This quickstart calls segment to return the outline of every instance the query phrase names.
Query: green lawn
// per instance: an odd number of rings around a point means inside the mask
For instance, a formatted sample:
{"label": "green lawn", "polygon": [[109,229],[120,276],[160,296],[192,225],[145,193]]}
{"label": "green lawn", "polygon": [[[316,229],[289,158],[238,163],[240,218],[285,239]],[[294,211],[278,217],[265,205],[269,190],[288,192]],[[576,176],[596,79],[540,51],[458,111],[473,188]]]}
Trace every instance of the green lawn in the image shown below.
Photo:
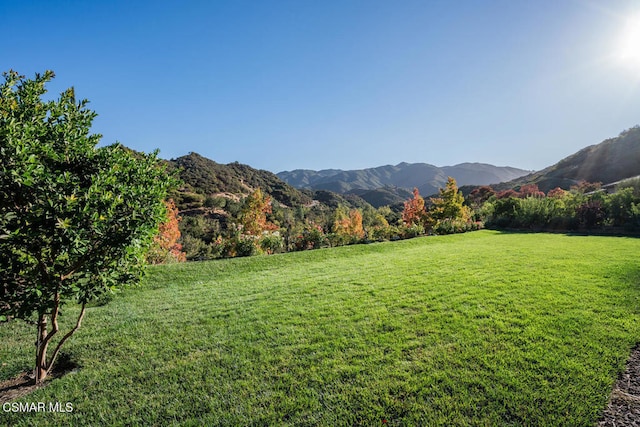
{"label": "green lawn", "polygon": [[[513,234],[483,231],[473,233],[278,255],[153,267],[143,286],[119,294],[107,305],[90,309],[81,328],[65,349],[81,368],[19,401],[73,403],[73,413],[16,414],[0,412],[0,422],[9,425],[266,425],[448,425],[547,425],[590,426],[596,422],[605,407],[613,383],[640,336],[640,239],[542,234]],[[7,379],[31,367],[35,329],[15,322],[0,326],[0,379]],[[68,307],[64,315],[70,324],[77,309]]]}

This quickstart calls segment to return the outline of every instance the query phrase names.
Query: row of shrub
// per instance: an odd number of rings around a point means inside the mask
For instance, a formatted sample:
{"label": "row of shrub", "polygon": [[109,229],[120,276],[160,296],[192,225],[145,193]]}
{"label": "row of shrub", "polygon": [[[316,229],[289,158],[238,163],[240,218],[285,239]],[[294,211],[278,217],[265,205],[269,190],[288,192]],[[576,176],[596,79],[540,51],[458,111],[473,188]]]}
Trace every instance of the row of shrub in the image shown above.
{"label": "row of shrub", "polygon": [[[255,236],[244,234],[223,237],[221,234],[212,240],[195,237],[187,231],[181,237],[182,247],[187,260],[202,260],[287,252],[307,250],[356,244],[398,240],[413,238],[427,234],[423,225],[403,225],[369,228],[362,237],[353,236],[332,232],[326,232],[320,227],[314,226],[308,227],[300,233],[286,238],[280,230],[267,232],[260,236]],[[437,234],[445,234],[465,232],[482,228],[482,222],[465,223],[453,221],[446,221],[430,232]]]}
{"label": "row of shrub", "polygon": [[596,191],[588,193],[584,193],[577,190],[557,192],[550,195],[541,195],[522,197],[509,196],[504,198],[492,197],[484,203],[477,213],[486,223],[487,227],[500,228],[571,231],[578,230],[612,230],[632,232],[640,231],[640,192],[631,181],[628,187],[623,187],[610,194],[604,191]]}

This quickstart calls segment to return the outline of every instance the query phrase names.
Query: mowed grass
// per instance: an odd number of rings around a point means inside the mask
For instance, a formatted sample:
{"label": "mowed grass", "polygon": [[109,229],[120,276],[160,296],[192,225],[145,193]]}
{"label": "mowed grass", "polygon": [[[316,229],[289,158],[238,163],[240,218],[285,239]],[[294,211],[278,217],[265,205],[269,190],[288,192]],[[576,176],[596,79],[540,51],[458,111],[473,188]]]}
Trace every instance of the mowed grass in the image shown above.
{"label": "mowed grass", "polygon": [[[25,402],[71,402],[72,413],[0,413],[0,424],[13,425],[353,425],[454,426],[545,425],[592,426],[600,417],[614,382],[634,345],[640,342],[640,239],[542,234],[513,234],[482,231],[471,233],[279,255],[153,267],[143,286],[120,293],[109,305],[89,309],[82,327],[65,349],[82,368],[19,400]],[[0,326],[0,379],[5,379],[31,367],[35,331],[20,322]],[[78,310],[69,307],[64,314],[69,325]]]}

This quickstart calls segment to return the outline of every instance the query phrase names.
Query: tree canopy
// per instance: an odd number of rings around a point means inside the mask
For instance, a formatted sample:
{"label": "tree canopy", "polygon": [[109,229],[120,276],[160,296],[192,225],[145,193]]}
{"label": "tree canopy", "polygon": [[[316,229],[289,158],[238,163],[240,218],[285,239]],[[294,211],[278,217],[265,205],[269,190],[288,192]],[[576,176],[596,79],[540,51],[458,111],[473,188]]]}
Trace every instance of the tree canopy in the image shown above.
{"label": "tree canopy", "polygon": [[[50,70],[30,80],[11,71],[4,74],[4,82],[0,87],[0,253],[0,274],[2,278],[0,289],[0,320],[14,317],[36,322],[38,326],[36,365],[36,382],[43,380],[53,365],[61,346],[80,325],[87,302],[119,286],[136,282],[142,273],[145,252],[158,232],[158,225],[166,219],[167,210],[164,202],[168,191],[176,185],[176,180],[168,175],[157,159],[157,153],[147,155],[133,152],[118,144],[97,148],[100,135],[90,133],[91,124],[96,114],[87,108],[87,99],[77,102],[73,87],[64,91],[57,100],[44,101],[45,85],[55,76]],[[61,306],[67,301],[75,301],[82,306],[75,327],[60,340],[51,357],[47,360],[47,347],[58,330],[58,318]]]}
{"label": "tree canopy", "polygon": [[471,215],[471,211],[469,207],[464,205],[464,197],[458,189],[456,180],[449,176],[445,188],[439,190],[439,197],[429,199],[432,204],[428,214],[429,221],[434,227],[445,221],[454,221],[469,222]]}

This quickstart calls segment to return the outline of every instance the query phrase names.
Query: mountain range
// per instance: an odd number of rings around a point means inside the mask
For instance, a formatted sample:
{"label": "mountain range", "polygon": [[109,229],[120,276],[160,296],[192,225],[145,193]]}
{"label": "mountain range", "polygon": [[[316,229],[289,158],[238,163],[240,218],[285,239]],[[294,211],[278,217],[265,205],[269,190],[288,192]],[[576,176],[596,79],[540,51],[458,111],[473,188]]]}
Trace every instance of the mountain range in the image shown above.
{"label": "mountain range", "polygon": [[277,173],[278,177],[294,187],[318,190],[327,190],[339,193],[361,192],[365,190],[388,189],[397,187],[409,191],[416,187],[423,194],[427,195],[437,193],[439,188],[443,188],[449,176],[454,177],[459,185],[481,185],[494,184],[515,179],[533,172],[511,167],[501,167],[480,163],[464,163],[453,166],[438,167],[427,163],[404,163],[357,170],[344,170],[332,169],[316,171],[312,170],[296,170]]}
{"label": "mountain range", "polygon": [[556,187],[567,189],[581,181],[598,182],[605,184],[640,175],[640,125],[621,132],[618,136],[587,147],[542,170],[534,172],[508,167],[500,167],[479,163],[465,163],[453,166],[439,167],[424,163],[403,163],[359,170],[328,169],[319,171],[303,170],[284,171],[277,174],[237,163],[221,165],[194,152],[168,162],[172,168],[178,168],[180,177],[185,183],[180,193],[212,197],[242,198],[258,187],[281,204],[290,207],[311,205],[317,203],[331,207],[344,204],[356,207],[368,203],[374,206],[393,205],[408,199],[413,188],[417,187],[424,196],[434,195],[443,187],[448,176],[454,177],[463,191],[467,193],[477,186],[491,184],[495,190],[516,189],[525,184],[536,184],[545,192]]}

